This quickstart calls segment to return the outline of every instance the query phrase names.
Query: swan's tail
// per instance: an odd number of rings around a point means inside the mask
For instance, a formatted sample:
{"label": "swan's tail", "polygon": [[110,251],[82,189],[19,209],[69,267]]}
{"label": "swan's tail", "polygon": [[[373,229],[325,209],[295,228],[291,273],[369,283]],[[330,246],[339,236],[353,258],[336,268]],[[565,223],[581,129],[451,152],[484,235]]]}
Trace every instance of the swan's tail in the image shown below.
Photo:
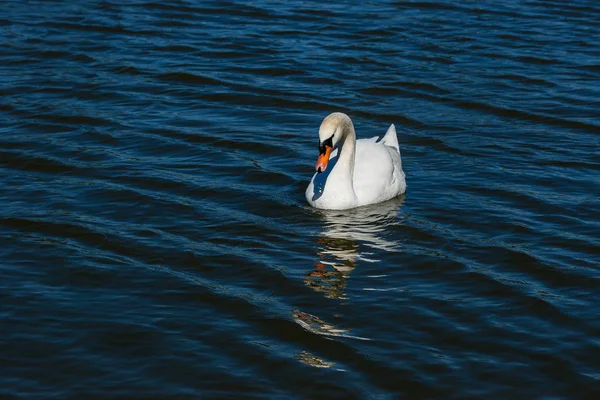
{"label": "swan's tail", "polygon": [[391,124],[381,141],[386,145],[394,148],[400,152],[398,139],[397,136],[396,130],[394,124]]}

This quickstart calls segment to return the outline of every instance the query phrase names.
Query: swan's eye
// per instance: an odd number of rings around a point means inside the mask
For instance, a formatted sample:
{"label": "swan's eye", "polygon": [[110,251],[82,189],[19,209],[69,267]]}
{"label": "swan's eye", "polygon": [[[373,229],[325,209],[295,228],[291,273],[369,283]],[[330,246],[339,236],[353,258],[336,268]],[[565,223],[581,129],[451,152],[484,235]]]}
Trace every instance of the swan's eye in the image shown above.
{"label": "swan's eye", "polygon": [[319,150],[320,154],[325,154],[327,146],[331,148],[333,147],[332,144],[333,135],[328,139],[319,144]]}

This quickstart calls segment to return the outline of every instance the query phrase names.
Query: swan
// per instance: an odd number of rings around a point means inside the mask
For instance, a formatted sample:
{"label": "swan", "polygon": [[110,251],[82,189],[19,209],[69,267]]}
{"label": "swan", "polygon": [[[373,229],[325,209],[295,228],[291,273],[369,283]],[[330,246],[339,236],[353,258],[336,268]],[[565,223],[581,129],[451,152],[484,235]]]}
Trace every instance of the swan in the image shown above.
{"label": "swan", "polygon": [[319,130],[319,155],[315,172],[305,193],[307,201],[312,207],[323,209],[343,210],[381,202],[391,199],[405,192],[406,185],[396,131],[393,123],[381,139],[377,137],[357,140],[353,124],[350,118],[344,113],[337,112],[329,115],[323,120]]}

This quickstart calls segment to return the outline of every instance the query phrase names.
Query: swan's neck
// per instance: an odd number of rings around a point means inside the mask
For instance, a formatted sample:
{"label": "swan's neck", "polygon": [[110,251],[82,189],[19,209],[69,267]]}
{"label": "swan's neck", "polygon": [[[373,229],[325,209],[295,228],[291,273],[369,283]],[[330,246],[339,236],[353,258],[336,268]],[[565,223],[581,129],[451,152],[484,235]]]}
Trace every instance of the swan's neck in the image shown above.
{"label": "swan's neck", "polygon": [[335,181],[339,183],[339,185],[343,187],[343,190],[355,198],[353,183],[354,168],[355,164],[356,137],[354,128],[352,122],[347,120],[343,126],[342,136],[338,145],[338,160],[332,173],[335,174]]}

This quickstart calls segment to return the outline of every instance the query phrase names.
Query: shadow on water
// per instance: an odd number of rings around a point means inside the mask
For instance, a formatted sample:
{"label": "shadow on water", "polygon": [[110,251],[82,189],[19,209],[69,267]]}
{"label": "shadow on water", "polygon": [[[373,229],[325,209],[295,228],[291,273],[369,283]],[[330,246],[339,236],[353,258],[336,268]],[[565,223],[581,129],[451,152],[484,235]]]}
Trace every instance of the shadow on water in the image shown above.
{"label": "shadow on water", "polygon": [[347,299],[345,292],[348,278],[360,262],[374,263],[380,261],[380,254],[384,252],[399,251],[401,247],[399,243],[387,240],[385,232],[391,226],[399,223],[398,213],[404,200],[404,195],[383,203],[345,211],[320,210],[315,212],[320,213],[323,219],[323,229],[317,240],[317,258],[314,264],[315,268],[306,275],[304,279],[306,285],[316,291],[324,294],[326,298]]}

